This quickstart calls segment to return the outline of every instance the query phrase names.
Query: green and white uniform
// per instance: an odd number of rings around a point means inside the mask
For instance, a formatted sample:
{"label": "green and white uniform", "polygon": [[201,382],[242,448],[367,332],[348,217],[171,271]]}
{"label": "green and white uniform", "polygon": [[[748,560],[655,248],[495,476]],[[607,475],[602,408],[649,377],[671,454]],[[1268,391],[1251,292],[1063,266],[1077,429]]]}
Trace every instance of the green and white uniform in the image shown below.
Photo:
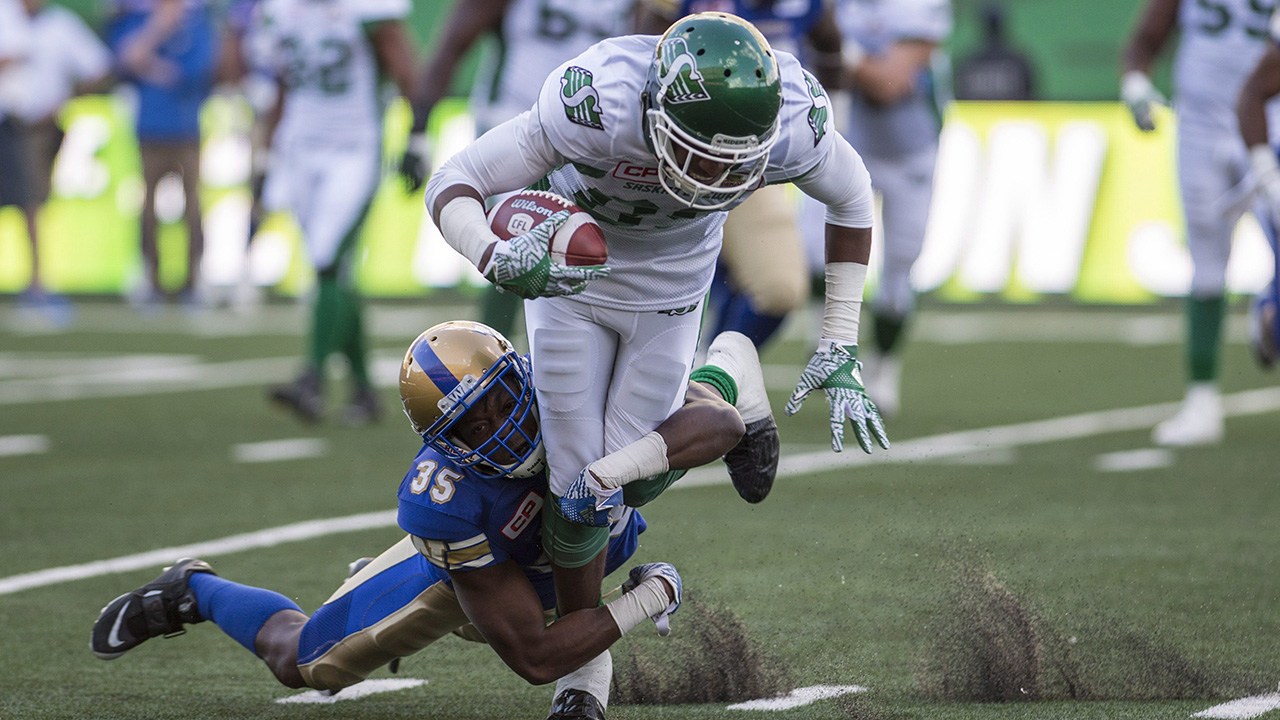
{"label": "green and white uniform", "polygon": [[381,165],[383,104],[377,60],[366,30],[374,22],[403,19],[411,11],[408,0],[265,0],[252,42],[261,63],[277,72],[285,85],[283,113],[274,138],[268,190],[273,199],[291,210],[300,224],[314,266],[320,271],[331,267],[354,245],[354,236],[378,187]]}
{"label": "green and white uniform", "polygon": [[[647,141],[642,95],[658,41],[657,36],[630,36],[605,40],[556,69],[543,86],[536,107],[488,133],[444,164],[427,185],[426,204],[432,208],[441,191],[461,182],[488,196],[538,183],[584,207],[601,225],[608,240],[610,276],[593,281],[580,295],[527,301],[526,315],[553,494],[560,495],[586,465],[646,435],[682,404],[698,336],[701,301],[711,282],[726,210],[694,211],[668,194],[659,183],[658,161]],[[778,52],[781,87],[780,137],[768,158],[763,181],[771,183],[791,181],[827,205],[827,221],[846,227],[870,228],[872,217],[871,181],[858,154],[832,127],[825,90],[790,54]],[[700,102],[696,88],[689,88],[686,102]]]}

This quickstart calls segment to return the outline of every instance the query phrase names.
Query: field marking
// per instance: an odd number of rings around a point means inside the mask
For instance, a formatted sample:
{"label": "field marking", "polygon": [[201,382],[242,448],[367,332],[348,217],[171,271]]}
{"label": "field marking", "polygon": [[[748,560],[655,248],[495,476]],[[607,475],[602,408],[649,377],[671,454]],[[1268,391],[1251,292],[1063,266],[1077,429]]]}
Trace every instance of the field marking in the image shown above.
{"label": "field marking", "polygon": [[403,690],[426,685],[429,681],[422,679],[377,679],[364,681],[348,687],[337,693],[333,694],[312,690],[277,699],[276,704],[331,704],[341,701],[357,700],[376,694]]}
{"label": "field marking", "polygon": [[160,549],[111,559],[55,568],[0,578],[0,595],[15,593],[23,590],[109,574],[162,567],[181,557],[211,557],[316,538],[333,534],[385,528],[396,524],[396,510],[385,510],[342,517],[308,521],[197,543]]}
{"label": "field marking", "polygon": [[866,687],[856,685],[840,686],[820,685],[795,689],[785,696],[753,700],[726,706],[730,710],[747,710],[780,711],[808,705],[819,700],[868,691]]}
{"label": "field marking", "polygon": [[1212,707],[1192,715],[1193,718],[1214,718],[1236,720],[1241,720],[1257,717],[1280,707],[1280,692],[1243,698]]}
{"label": "field marking", "polygon": [[[783,458],[779,465],[779,478],[870,465],[940,460],[990,451],[1150,428],[1180,407],[1178,402],[1071,415],[1058,418],[935,435],[895,443],[892,449],[868,455],[853,447],[839,454],[824,450]],[[113,573],[158,567],[184,556],[216,556],[331,534],[395,526],[396,510],[389,510],[343,517],[315,520],[199,543],[151,551],[128,556],[0,578],[0,595],[37,587]],[[1229,417],[1280,411],[1280,388],[1266,388],[1235,393],[1224,397],[1224,410]],[[717,462],[692,471],[672,487],[678,489],[729,483],[725,469]]]}
{"label": "field marking", "polygon": [[237,444],[232,447],[232,456],[234,461],[240,463],[260,463],[320,457],[327,452],[327,444],[325,440],[317,438],[295,438],[270,441]]}
{"label": "field marking", "polygon": [[1094,460],[1094,466],[1097,471],[1104,472],[1127,472],[1168,467],[1173,465],[1175,458],[1174,453],[1170,450],[1162,448],[1145,448],[1136,450],[1107,453],[1096,456]]}
{"label": "field marking", "polygon": [[27,434],[25,435],[18,435],[0,436],[0,457],[40,454],[48,453],[51,444],[48,437],[44,435]]}

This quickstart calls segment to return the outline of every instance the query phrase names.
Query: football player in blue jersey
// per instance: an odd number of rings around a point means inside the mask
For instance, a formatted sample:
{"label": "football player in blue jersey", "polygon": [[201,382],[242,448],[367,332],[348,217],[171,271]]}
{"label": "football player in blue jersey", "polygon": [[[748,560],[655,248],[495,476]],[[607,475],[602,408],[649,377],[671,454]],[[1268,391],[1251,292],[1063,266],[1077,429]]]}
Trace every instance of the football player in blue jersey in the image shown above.
{"label": "football player in blue jersey", "polygon": [[[285,686],[337,691],[361,681],[381,665],[414,653],[449,633],[488,643],[513,670],[534,685],[559,680],[552,717],[603,717],[612,670],[607,647],[648,617],[666,634],[668,617],[681,603],[681,578],[669,563],[651,563],[632,568],[622,595],[603,605],[566,614],[554,622],[555,597],[550,566],[540,542],[547,486],[542,438],[529,358],[519,355],[505,338],[483,324],[462,321],[439,324],[420,335],[408,349],[400,374],[401,397],[407,417],[425,441],[399,487],[399,524],[409,535],[359,569],[310,618],[286,595],[221,579],[205,561],[182,559],[150,583],[107,604],[92,629],[91,650],[102,659],[116,658],[149,638],[181,632],[184,626],[209,620],[266,663]],[[665,440],[668,471],[651,478],[629,481],[625,505],[611,523],[605,572],[618,569],[634,552],[647,523],[635,508],[692,468],[720,457],[739,442],[745,427],[738,410],[723,398],[738,394],[730,371],[708,366],[688,386],[686,402],[655,431]],[[624,458],[614,458],[618,476],[631,477]]]}
{"label": "football player in blue jersey", "polygon": [[1277,239],[1280,222],[1280,164],[1276,150],[1269,142],[1270,134],[1268,105],[1280,92],[1280,12],[1273,17],[1270,27],[1271,42],[1241,89],[1236,110],[1241,136],[1248,149],[1251,169],[1255,176],[1259,198],[1265,207],[1258,215],[1272,249],[1274,265],[1271,283],[1253,300],[1250,316],[1250,343],[1255,359],[1262,368],[1269,370],[1280,360],[1280,244]]}

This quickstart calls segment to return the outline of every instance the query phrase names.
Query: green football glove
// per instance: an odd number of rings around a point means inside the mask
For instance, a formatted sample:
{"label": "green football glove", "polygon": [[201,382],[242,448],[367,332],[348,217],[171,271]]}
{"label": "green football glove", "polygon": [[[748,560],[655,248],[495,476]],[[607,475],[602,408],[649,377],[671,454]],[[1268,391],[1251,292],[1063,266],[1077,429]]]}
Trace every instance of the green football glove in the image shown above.
{"label": "green football glove", "polygon": [[484,272],[485,277],[500,288],[527,299],[577,294],[583,291],[591,280],[606,277],[609,273],[608,266],[567,266],[554,262],[549,253],[550,239],[571,214],[565,210],[556,213],[526,233],[496,244]]}
{"label": "green football glove", "polygon": [[888,449],[890,444],[878,411],[875,405],[867,396],[861,378],[861,365],[856,358],[856,345],[842,346],[823,338],[814,355],[802,373],[797,386],[785,408],[786,415],[791,416],[798,412],[808,394],[816,389],[823,388],[829,403],[833,452],[841,452],[843,448],[844,424],[846,417],[850,420],[860,446],[869,455],[872,451],[872,437],[882,449]]}

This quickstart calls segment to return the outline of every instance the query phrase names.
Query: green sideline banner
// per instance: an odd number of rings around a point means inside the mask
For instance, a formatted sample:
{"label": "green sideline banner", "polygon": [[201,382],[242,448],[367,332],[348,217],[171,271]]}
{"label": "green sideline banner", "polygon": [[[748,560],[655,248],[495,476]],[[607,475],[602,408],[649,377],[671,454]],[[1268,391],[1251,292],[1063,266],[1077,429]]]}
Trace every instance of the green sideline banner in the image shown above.
{"label": "green sideline banner", "polygon": [[[916,287],[945,300],[961,301],[992,297],[1031,303],[1044,296],[1066,296],[1092,303],[1138,303],[1185,293],[1190,275],[1174,171],[1174,118],[1165,112],[1155,133],[1138,133],[1121,105],[1110,103],[957,103],[949,109],[940,145],[934,196],[924,250],[913,274]],[[61,119],[68,133],[54,174],[54,196],[39,218],[42,276],[49,288],[70,293],[123,294],[139,281],[138,218],[142,195],[136,145],[126,111],[114,97],[90,97],[69,103]],[[288,296],[308,291],[312,278],[296,227],[285,213],[276,213],[266,221],[247,251],[250,112],[240,98],[217,96],[203,110],[202,197],[206,243],[204,277],[214,288],[234,285],[244,277]],[[406,136],[407,108],[395,104],[388,113],[386,139],[387,170],[364,229],[359,254],[358,281],[365,294],[378,297],[416,297],[441,288],[485,283],[470,265],[447,246],[423,213],[420,194],[407,194],[391,169]],[[178,286],[185,271],[185,232],[179,223],[183,201],[176,181],[164,183],[157,194],[163,278],[167,286]],[[1247,217],[1237,230],[1228,283],[1233,292],[1251,293],[1266,283],[1271,254],[1255,222]],[[31,268],[29,246],[21,215],[15,208],[0,209],[0,292],[19,292],[29,283]],[[461,99],[439,105],[428,126],[437,147],[437,164],[474,138],[474,127]],[[1225,207],[1249,203],[1244,194],[1218,201]]]}

